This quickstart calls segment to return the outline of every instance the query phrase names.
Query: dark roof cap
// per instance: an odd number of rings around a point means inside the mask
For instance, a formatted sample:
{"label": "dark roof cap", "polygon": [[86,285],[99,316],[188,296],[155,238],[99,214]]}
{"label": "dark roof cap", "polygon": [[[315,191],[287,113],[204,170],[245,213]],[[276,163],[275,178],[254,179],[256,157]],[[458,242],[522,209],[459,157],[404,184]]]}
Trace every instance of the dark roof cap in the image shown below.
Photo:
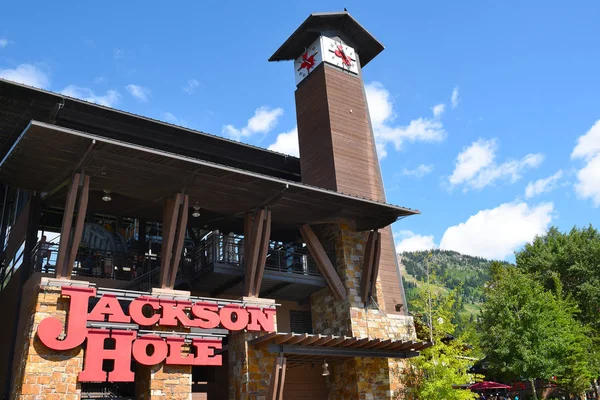
{"label": "dark roof cap", "polygon": [[362,68],[366,65],[384,49],[384,46],[361,25],[347,12],[343,12],[313,13],[307,18],[285,42],[269,59],[269,61],[278,61],[291,60],[297,57],[325,31],[337,31],[342,40],[355,48],[359,55]]}

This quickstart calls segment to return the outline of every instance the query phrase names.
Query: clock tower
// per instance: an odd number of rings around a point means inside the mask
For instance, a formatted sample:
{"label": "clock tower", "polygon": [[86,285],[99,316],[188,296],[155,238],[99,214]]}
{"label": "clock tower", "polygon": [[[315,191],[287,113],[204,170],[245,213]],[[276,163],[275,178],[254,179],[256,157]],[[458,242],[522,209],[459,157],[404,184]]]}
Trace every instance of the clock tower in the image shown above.
{"label": "clock tower", "polygon": [[[378,41],[347,12],[311,14],[271,57],[268,61],[281,61],[292,60],[297,87],[295,97],[302,182],[308,184],[381,202],[386,200],[362,76],[362,69],[384,49],[383,45]],[[381,253],[379,265],[379,277],[385,310],[389,314],[407,314],[406,302],[390,226],[381,230]]]}

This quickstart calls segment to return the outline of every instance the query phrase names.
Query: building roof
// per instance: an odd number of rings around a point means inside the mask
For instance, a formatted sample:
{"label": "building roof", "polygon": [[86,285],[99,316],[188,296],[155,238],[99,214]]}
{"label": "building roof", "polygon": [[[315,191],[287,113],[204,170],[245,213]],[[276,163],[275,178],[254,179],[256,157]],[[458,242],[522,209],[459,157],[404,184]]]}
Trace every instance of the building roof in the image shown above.
{"label": "building roof", "polygon": [[55,93],[0,79],[0,159],[4,157],[16,139],[32,120],[47,122],[64,127],[87,132],[93,134],[209,161],[241,169],[294,181],[300,181],[300,163],[298,158],[198,131],[133,114]]}
{"label": "building roof", "polygon": [[[273,214],[273,232],[294,229],[306,223],[333,222],[343,218],[354,221],[358,230],[381,228],[390,224],[400,218],[418,213],[418,211],[345,194],[184,155],[32,120],[15,142],[0,164],[0,181],[17,187],[55,195],[56,206],[63,205],[67,182],[75,171],[82,170],[91,177],[89,208],[97,212],[135,217],[158,221],[162,219],[162,202],[165,197],[184,190],[190,197],[190,205],[197,203],[203,210],[201,218],[192,219],[194,223],[211,228],[211,222],[220,221],[219,226],[228,221],[232,229],[242,232],[244,213],[267,205]],[[104,189],[113,191],[113,200],[107,203],[100,200]]]}
{"label": "building roof", "polygon": [[366,65],[384,49],[383,45],[360,24],[347,12],[314,13],[310,15],[269,59],[269,61],[282,61],[295,59],[323,33],[328,32],[332,32],[339,36],[343,41],[354,48],[360,57],[360,63],[363,68]]}

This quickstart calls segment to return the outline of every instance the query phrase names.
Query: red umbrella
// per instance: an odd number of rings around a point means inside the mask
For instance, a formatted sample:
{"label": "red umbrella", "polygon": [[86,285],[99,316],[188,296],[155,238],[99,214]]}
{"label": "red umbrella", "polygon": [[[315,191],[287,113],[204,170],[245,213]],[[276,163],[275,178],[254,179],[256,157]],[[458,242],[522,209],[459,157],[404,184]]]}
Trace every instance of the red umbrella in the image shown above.
{"label": "red umbrella", "polygon": [[470,386],[469,387],[470,390],[478,390],[499,389],[511,389],[511,386],[495,382],[489,381],[485,381],[483,382],[479,382],[474,384]]}

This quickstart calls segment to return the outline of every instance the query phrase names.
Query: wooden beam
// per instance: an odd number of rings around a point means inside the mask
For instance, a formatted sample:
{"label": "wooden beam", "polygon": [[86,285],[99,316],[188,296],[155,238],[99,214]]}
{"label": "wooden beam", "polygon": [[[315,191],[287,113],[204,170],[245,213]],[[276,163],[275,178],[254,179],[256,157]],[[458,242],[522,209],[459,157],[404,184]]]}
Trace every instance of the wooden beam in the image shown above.
{"label": "wooden beam", "polygon": [[68,250],[72,227],[73,216],[78,185],[80,174],[76,173],[73,177],[68,190],[66,201],[61,228],[61,236],[59,244],[59,248],[55,273],[56,277],[70,279],[70,276],[66,276],[66,264],[68,257]]}
{"label": "wooden beam", "polygon": [[283,400],[283,394],[285,381],[286,371],[286,366],[287,362],[285,357],[281,357],[279,384],[279,393],[278,400]]}
{"label": "wooden beam", "polygon": [[334,295],[339,300],[345,300],[347,297],[347,293],[345,288],[323,247],[309,225],[305,224],[300,229],[301,234],[306,244],[311,255],[320,271],[323,275]]}
{"label": "wooden beam", "polygon": [[179,211],[179,205],[181,202],[181,194],[178,193],[174,198],[168,198],[165,200],[162,230],[161,258],[160,281],[161,288],[167,288],[169,276],[169,268],[171,264],[172,250],[176,231],[175,227],[177,222]]}
{"label": "wooden beam", "polygon": [[249,341],[249,344],[255,346],[268,340],[275,338],[278,334],[277,332],[272,332],[258,337]]}
{"label": "wooden beam", "polygon": [[285,376],[286,362],[286,358],[281,356],[277,356],[275,360],[274,367],[272,373],[269,387],[267,395],[267,400],[283,400],[283,391]]}
{"label": "wooden beam", "polygon": [[373,269],[371,275],[372,276],[371,281],[371,289],[370,291],[372,297],[376,292],[376,286],[379,268],[381,252],[381,246],[382,236],[380,232],[377,232],[375,245],[375,249],[373,261]]}
{"label": "wooden beam", "polygon": [[364,256],[360,290],[361,300],[364,304],[368,301],[369,295],[369,291],[371,287],[371,280],[373,265],[373,259],[374,255],[375,247],[374,241],[376,237],[376,231],[371,231],[368,236]]}
{"label": "wooden beam", "polygon": [[252,225],[252,231],[250,239],[250,245],[248,249],[248,262],[244,285],[244,296],[248,297],[253,295],[252,287],[255,281],[255,277],[257,268],[262,233],[265,216],[265,210],[263,208],[257,212]]}
{"label": "wooden beam", "polygon": [[79,193],[79,203],[78,207],[74,233],[72,237],[72,241],[70,245],[70,249],[65,271],[65,276],[70,278],[75,263],[78,250],[82,237],[87,209],[89,193],[90,176],[81,174],[79,184],[82,184]]}
{"label": "wooden beam", "polygon": [[176,228],[176,234],[175,245],[173,250],[172,261],[170,267],[170,273],[169,277],[168,288],[173,289],[176,279],[176,277],[180,262],[184,243],[187,224],[188,220],[189,202],[189,196],[181,194],[181,209],[178,216]]}
{"label": "wooden beam", "polygon": [[261,241],[256,272],[255,277],[254,284],[252,290],[252,296],[259,296],[267,257],[269,248],[271,229],[271,211],[266,211],[265,215],[265,219],[262,230]]}
{"label": "wooden beam", "polygon": [[252,227],[253,215],[250,211],[244,214],[244,223],[243,256],[243,260],[244,270],[248,270],[248,250],[250,247],[250,239],[252,232]]}
{"label": "wooden beam", "polygon": [[279,374],[280,364],[279,357],[276,357],[272,371],[270,382],[267,395],[267,400],[277,400],[276,396],[277,394],[277,388],[279,380]]}

